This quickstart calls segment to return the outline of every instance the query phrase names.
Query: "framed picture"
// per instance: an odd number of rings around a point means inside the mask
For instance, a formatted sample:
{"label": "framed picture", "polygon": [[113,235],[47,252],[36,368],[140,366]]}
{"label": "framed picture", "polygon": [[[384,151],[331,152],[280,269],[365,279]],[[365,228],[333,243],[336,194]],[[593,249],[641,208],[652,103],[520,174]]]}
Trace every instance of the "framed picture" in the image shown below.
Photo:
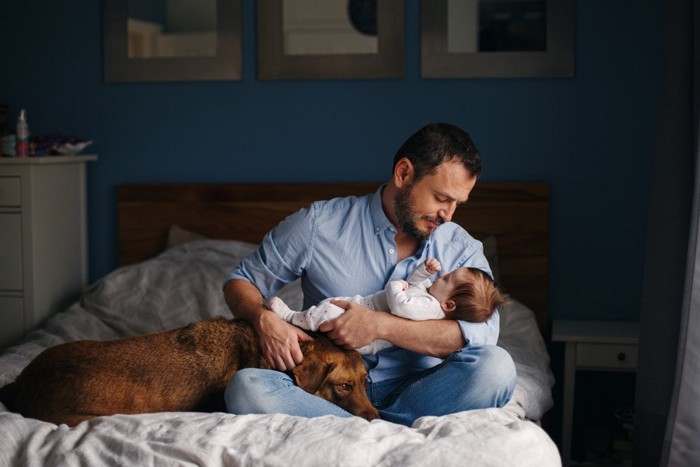
{"label": "framed picture", "polygon": [[571,77],[574,73],[574,0],[422,0],[421,61],[421,77],[426,78],[487,78],[510,77]]}
{"label": "framed picture", "polygon": [[195,2],[172,1],[168,2],[145,2],[137,0],[103,0],[103,58],[104,80],[110,82],[188,81],[211,80],[241,80],[241,0],[199,0]]}
{"label": "framed picture", "polygon": [[404,58],[403,14],[403,0],[257,0],[258,28],[258,78],[263,80],[288,79],[350,79],[399,78],[403,76]]}

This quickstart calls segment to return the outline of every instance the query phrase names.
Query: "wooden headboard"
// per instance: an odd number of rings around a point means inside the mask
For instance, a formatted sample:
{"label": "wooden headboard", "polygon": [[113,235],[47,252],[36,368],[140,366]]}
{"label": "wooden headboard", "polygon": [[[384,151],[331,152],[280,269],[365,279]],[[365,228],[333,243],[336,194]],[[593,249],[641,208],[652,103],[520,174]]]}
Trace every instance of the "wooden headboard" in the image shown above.
{"label": "wooden headboard", "polygon": [[[363,195],[375,191],[380,183],[329,184],[315,183],[311,184],[154,184],[122,185],[118,187],[119,245],[120,265],[127,265],[153,257],[166,248],[168,229],[175,225],[211,238],[230,239],[259,243],[267,232],[287,216],[314,201],[349,195]],[[459,207],[453,219],[476,237],[482,239],[494,234],[497,242],[501,284],[511,296],[534,310],[541,330],[546,335],[548,325],[548,184],[539,182],[479,182],[471,194],[469,202]]]}

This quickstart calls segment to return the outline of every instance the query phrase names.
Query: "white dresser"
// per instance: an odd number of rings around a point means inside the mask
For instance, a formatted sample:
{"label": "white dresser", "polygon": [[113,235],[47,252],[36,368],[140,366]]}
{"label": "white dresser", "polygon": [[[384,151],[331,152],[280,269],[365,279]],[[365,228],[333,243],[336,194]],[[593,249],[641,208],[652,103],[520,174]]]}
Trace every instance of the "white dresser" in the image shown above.
{"label": "white dresser", "polygon": [[0,158],[0,349],[12,344],[52,314],[66,307],[79,296],[87,281],[86,188],[85,175],[86,163],[97,159],[96,155],[17,158]]}

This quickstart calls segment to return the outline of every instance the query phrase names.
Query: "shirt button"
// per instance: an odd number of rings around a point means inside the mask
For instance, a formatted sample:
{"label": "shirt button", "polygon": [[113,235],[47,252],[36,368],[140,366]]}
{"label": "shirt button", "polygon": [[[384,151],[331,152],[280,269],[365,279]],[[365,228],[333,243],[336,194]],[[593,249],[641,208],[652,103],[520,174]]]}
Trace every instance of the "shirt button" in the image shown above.
{"label": "shirt button", "polygon": [[392,248],[391,248],[388,250],[390,254],[394,254],[395,250]]}

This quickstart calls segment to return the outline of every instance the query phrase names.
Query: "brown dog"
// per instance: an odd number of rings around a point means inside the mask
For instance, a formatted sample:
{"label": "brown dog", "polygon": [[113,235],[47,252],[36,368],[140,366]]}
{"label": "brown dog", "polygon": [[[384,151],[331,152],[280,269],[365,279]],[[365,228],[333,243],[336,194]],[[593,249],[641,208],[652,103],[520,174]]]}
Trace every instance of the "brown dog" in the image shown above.
{"label": "brown dog", "polygon": [[[43,351],[21,372],[16,381],[0,389],[0,399],[10,409],[30,418],[73,426],[85,420],[104,415],[147,413],[169,411],[204,411],[223,410],[223,393],[229,379],[240,367],[270,368],[259,350],[257,336],[249,324],[241,320],[228,320],[218,317],[177,329],[110,341],[80,341],[61,344]],[[332,402],[351,413],[370,420],[378,418],[378,413],[365,394],[367,373],[360,353],[339,348],[321,336],[313,341],[301,343],[304,359],[292,372],[299,387]]]}

